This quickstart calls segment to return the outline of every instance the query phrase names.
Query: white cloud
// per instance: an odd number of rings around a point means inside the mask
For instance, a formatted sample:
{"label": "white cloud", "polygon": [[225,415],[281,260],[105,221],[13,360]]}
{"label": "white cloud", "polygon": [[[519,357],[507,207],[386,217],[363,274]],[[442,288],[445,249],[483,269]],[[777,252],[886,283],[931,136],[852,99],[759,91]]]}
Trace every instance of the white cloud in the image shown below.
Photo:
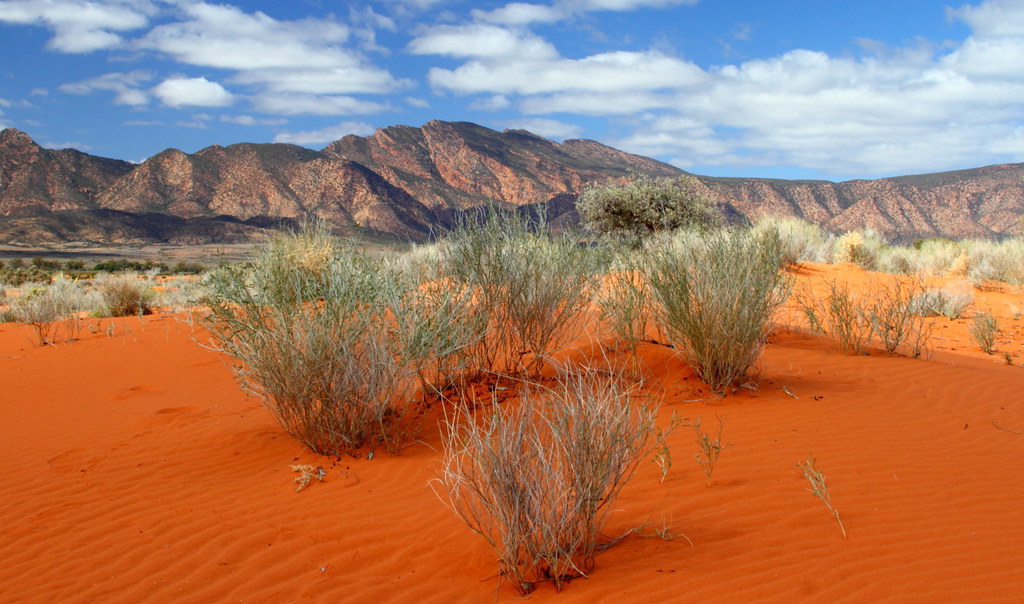
{"label": "white cloud", "polygon": [[[527,24],[553,21],[558,14],[664,6],[681,2],[650,0],[582,0],[542,4],[513,3],[492,11],[474,11],[475,23],[426,29],[408,46],[413,53],[441,55],[461,60],[454,68],[432,67],[427,76],[434,89],[472,96],[468,108],[499,110],[514,107],[527,116],[562,115],[618,116],[620,122],[632,124],[632,133],[610,143],[638,153],[671,158],[680,166],[784,166],[815,170],[824,175],[882,175],[1024,159],[1024,4],[1023,0],[997,0],[950,10],[950,18],[965,21],[973,33],[959,44],[916,41],[904,47],[890,47],[868,40],[859,41],[861,54],[832,55],[812,49],[796,49],[774,56],[708,68],[658,51],[609,51],[572,59],[562,56],[548,41],[523,28]],[[535,128],[538,133],[557,137],[559,122]]]}
{"label": "white cloud", "polygon": [[354,121],[346,121],[335,125],[316,130],[290,133],[286,132],[279,133],[274,137],[273,142],[278,143],[288,143],[300,145],[318,145],[333,142],[351,134],[366,136],[374,133],[374,128],[367,123]]}
{"label": "white cloud", "polygon": [[706,75],[697,65],[654,51],[640,52],[615,51],[593,55],[580,59],[559,58],[548,60],[512,60],[490,61],[472,60],[452,70],[432,68],[427,76],[433,86],[460,93],[538,94],[565,91],[615,92],[620,91],[645,91],[694,87],[704,82]]}
{"label": "white cloud", "polygon": [[[139,48],[155,50],[185,64],[229,70],[235,72],[228,82],[254,88],[258,111],[281,105],[277,99],[286,98],[292,101],[285,112],[290,115],[300,113],[302,108],[311,108],[311,114],[337,114],[340,102],[327,98],[329,110],[317,104],[326,96],[357,94],[386,94],[408,86],[409,82],[397,79],[386,70],[367,62],[358,52],[345,46],[354,36],[366,43],[374,43],[368,32],[375,28],[389,29],[395,26],[390,20],[368,9],[354,12],[361,26],[357,30],[332,18],[285,21],[275,19],[260,12],[247,13],[234,6],[195,2],[181,5],[185,19],[156,27],[137,43]],[[356,113],[367,113],[365,106]]]}
{"label": "white cloud", "polygon": [[525,25],[533,23],[552,23],[583,13],[603,11],[614,11],[618,12],[638,10],[644,8],[659,8],[671,6],[697,4],[700,0],[559,0],[550,5],[519,2],[513,2],[489,11],[474,9],[471,13],[476,20],[505,25]]}
{"label": "white cloud", "polygon": [[111,91],[116,93],[115,104],[135,106],[145,105],[148,101],[148,95],[138,88],[153,78],[152,73],[143,69],[130,72],[116,72],[77,82],[67,83],[60,86],[59,90],[70,94],[83,95],[91,94],[97,91]]}
{"label": "white cloud", "polygon": [[231,123],[244,126],[283,125],[289,121],[283,118],[258,118],[248,115],[240,114],[242,115],[220,115],[220,121],[226,123]]}
{"label": "white cloud", "polygon": [[[498,111],[506,109],[512,106],[512,102],[504,95],[495,95],[493,96],[474,99],[468,106],[469,109],[487,111]],[[537,114],[542,112],[533,112]]]}
{"label": "white cloud", "polygon": [[1017,37],[1024,36],[1024,4],[1019,0],[991,0],[978,5],[964,5],[957,9],[947,7],[947,16],[951,19],[957,19],[966,23],[973,31],[976,36],[986,37],[1009,36]]}
{"label": "white cloud", "polygon": [[444,25],[431,28],[410,43],[408,49],[414,54],[423,55],[434,54],[461,58],[468,57],[497,58],[518,61],[552,59],[558,57],[558,52],[550,43],[531,33],[513,30],[488,24],[470,24],[468,25]]}
{"label": "white cloud", "polygon": [[153,93],[165,104],[172,107],[191,106],[199,106],[218,107],[230,105],[233,101],[233,95],[217,82],[212,82],[203,77],[193,78],[173,77],[165,80],[153,89]]}
{"label": "white cloud", "polygon": [[403,100],[410,106],[418,108],[429,108],[430,105],[428,101],[424,99],[416,97],[407,97]]}
{"label": "white cloud", "polygon": [[576,125],[550,119],[540,118],[522,118],[524,119],[509,120],[502,122],[502,125],[510,129],[519,129],[526,130],[534,134],[553,139],[562,140],[580,137],[584,129]]}
{"label": "white cloud", "polygon": [[142,28],[148,24],[148,17],[156,12],[155,6],[146,0],[8,0],[0,3],[0,20],[7,23],[41,25],[50,29],[54,33],[47,45],[52,49],[67,53],[84,53],[120,46],[123,41],[120,35],[113,32],[123,32]]}
{"label": "white cloud", "polygon": [[256,110],[264,113],[286,115],[339,115],[376,113],[386,109],[387,105],[358,99],[348,96],[272,94],[268,93],[256,96],[253,100]]}

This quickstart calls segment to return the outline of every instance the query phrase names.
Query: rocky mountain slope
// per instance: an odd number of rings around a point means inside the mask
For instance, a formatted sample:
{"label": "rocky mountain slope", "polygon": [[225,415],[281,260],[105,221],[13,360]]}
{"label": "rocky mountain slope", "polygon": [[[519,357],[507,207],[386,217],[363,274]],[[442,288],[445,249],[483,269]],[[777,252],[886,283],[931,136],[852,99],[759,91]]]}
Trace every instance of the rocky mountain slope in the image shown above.
{"label": "rocky mountain slope", "polygon": [[[385,128],[368,137],[348,136],[318,151],[286,144],[243,144],[209,147],[191,155],[171,148],[138,165],[67,150],[44,150],[24,133],[10,129],[0,132],[0,244],[51,244],[67,241],[122,243],[150,241],[192,243],[239,241],[259,235],[282,220],[293,222],[313,215],[328,220],[343,233],[359,232],[405,240],[425,240],[436,226],[449,224],[455,211],[490,203],[524,206],[549,201],[563,223],[573,223],[572,196],[590,182],[626,179],[631,172],[670,177],[684,173],[672,166],[586,140],[552,141],[521,130],[498,132],[470,123],[432,121],[421,127],[397,126]],[[897,239],[938,236],[985,237],[1021,233],[1021,216],[1024,212],[1024,164],[1013,164],[927,175],[842,182],[698,177],[707,194],[729,210],[753,218],[767,214],[800,216],[837,232],[869,226]]]}

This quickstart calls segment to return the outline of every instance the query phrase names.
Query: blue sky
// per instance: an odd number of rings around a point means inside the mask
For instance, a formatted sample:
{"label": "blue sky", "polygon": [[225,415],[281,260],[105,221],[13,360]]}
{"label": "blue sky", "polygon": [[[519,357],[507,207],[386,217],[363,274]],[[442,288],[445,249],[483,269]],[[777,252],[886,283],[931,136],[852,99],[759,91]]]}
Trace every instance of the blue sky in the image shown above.
{"label": "blue sky", "polygon": [[289,142],[318,149],[348,133],[370,135],[376,128],[399,124],[419,126],[432,119],[473,121],[495,129],[522,128],[553,139],[590,138],[706,175],[831,179],[870,178],[1024,161],[1024,0],[955,1],[927,0],[557,0],[525,2],[265,0],[218,3],[189,0],[0,0],[0,126],[21,128],[48,148],[73,147],[94,154],[138,162],[170,146],[193,152],[210,145],[243,142]]}

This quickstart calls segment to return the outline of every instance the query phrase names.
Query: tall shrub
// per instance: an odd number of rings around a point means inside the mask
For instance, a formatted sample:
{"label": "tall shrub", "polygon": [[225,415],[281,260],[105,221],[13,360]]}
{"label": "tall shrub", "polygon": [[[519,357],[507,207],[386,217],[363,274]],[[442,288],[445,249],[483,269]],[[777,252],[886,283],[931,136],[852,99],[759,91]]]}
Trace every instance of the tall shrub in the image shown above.
{"label": "tall shrub", "polygon": [[758,358],[767,338],[773,312],[787,299],[793,281],[781,269],[781,253],[778,235],[771,232],[758,234],[737,230],[724,230],[701,237],[685,237],[656,249],[652,255],[649,279],[659,305],[659,319],[671,343],[686,355],[697,373],[715,392],[722,393],[740,384],[746,377]]}

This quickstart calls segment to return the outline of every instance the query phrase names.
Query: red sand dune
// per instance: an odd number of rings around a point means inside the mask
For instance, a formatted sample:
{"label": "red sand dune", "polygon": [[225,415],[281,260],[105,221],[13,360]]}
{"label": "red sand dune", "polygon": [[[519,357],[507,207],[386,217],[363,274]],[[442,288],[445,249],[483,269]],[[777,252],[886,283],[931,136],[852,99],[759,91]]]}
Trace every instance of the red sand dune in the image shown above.
{"label": "red sand dune", "polygon": [[[0,324],[0,558],[0,602],[489,602],[521,599],[512,585],[499,583],[494,553],[436,498],[428,486],[438,464],[439,437],[433,423],[404,455],[337,459],[314,456],[281,430],[257,401],[242,394],[220,356],[198,346],[190,337],[204,338],[172,314],[108,320],[75,343],[37,348],[24,325]],[[674,411],[714,427],[716,414],[723,418],[726,446],[709,487],[693,456],[698,450],[691,430],[679,430],[669,440],[676,460],[662,484],[657,466],[645,462],[618,502],[608,534],[642,528],[599,556],[590,578],[576,580],[560,593],[543,583],[528,599],[563,602],[756,601],[1021,601],[1024,584],[1024,370],[978,351],[967,336],[966,321],[940,320],[932,360],[836,353],[823,338],[780,329],[765,351],[758,390],[712,399],[685,364],[664,347],[644,345],[642,353],[652,372],[649,396],[661,398],[663,421]],[[1021,364],[1024,298],[1019,292],[976,292],[976,306],[993,310],[1005,331],[999,346]],[[845,541],[835,520],[811,493],[797,463],[815,456],[850,536]],[[326,479],[296,493],[291,464],[322,465]],[[856,268],[814,266],[801,276],[864,279]],[[682,536],[666,541],[655,534],[666,526]]]}

